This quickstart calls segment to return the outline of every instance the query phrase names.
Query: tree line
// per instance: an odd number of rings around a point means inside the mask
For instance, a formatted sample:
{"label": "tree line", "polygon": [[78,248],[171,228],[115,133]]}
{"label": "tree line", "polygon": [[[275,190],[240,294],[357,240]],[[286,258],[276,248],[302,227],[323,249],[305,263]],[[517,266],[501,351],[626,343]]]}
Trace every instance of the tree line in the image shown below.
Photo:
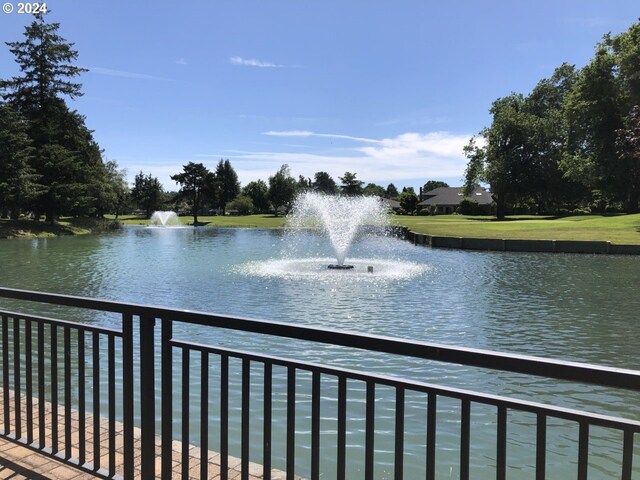
{"label": "tree line", "polygon": [[468,193],[480,182],[489,184],[496,206],[498,219],[511,212],[536,213],[588,212],[638,212],[640,196],[640,23],[634,23],[627,31],[615,36],[607,34],[597,46],[595,56],[581,69],[565,63],[558,67],[550,78],[542,79],[528,95],[514,93],[494,101],[491,107],[492,123],[469,141],[464,150],[468,160],[465,176],[465,189]]}
{"label": "tree line", "polygon": [[340,185],[325,171],[316,172],[312,178],[292,176],[288,166],[284,165],[265,181],[255,180],[241,188],[238,177],[229,160],[223,160],[211,171],[201,163],[190,162],[171,178],[181,189],[177,192],[165,192],[160,180],[149,173],[139,172],[130,187],[127,181],[127,172],[113,160],[108,160],[85,123],[85,117],[68,106],[68,102],[82,95],[82,87],[77,78],[85,69],[73,65],[79,55],[72,44],[59,35],[59,23],[47,23],[43,14],[38,14],[30,25],[25,28],[24,40],[6,43],[20,69],[20,74],[0,81],[0,217],[18,218],[24,214],[51,222],[62,216],[88,216],[101,217],[108,213],[118,215],[135,209],[140,210],[148,217],[156,210],[171,208],[189,212],[197,223],[199,214],[206,212],[224,214],[230,209],[240,214],[273,212],[277,215],[288,210],[296,194],[308,190],[329,194],[370,195],[398,199],[407,211],[414,211],[418,198],[410,187],[400,192],[392,183],[385,187],[359,180],[356,173],[344,172]]}
{"label": "tree line", "polygon": [[282,165],[266,182],[260,179],[252,181],[241,187],[237,175],[229,160],[221,160],[212,172],[204,164],[191,162],[183,166],[183,171],[170,176],[180,187],[179,192],[165,192],[159,180],[151,175],[141,172],[136,176],[131,193],[132,202],[144,211],[147,217],[155,210],[170,208],[192,215],[197,225],[199,215],[212,213],[224,215],[229,210],[241,215],[256,213],[272,213],[276,215],[288,212],[296,196],[302,192],[313,191],[325,194],[360,195],[374,195],[387,198],[402,198],[404,194],[417,197],[411,188],[400,193],[391,182],[386,188],[371,182],[365,186],[363,181],[359,180],[356,173],[347,172],[340,178],[341,184],[337,183],[329,173],[321,171],[315,173],[313,179],[300,175],[297,179],[293,177],[287,164]]}

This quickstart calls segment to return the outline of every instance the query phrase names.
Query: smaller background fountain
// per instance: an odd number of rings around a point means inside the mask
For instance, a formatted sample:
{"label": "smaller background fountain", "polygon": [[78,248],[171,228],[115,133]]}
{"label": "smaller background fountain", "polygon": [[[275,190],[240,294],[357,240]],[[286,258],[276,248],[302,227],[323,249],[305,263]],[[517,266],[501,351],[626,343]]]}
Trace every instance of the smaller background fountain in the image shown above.
{"label": "smaller background fountain", "polygon": [[152,214],[150,221],[150,226],[163,227],[172,227],[179,226],[180,222],[178,217],[176,213],[172,211],[157,211]]}

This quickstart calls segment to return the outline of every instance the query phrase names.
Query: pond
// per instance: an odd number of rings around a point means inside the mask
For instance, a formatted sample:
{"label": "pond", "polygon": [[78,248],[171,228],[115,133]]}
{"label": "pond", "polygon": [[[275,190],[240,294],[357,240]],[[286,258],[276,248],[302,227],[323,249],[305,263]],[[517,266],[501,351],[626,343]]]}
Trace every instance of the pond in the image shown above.
{"label": "pond", "polygon": [[[346,261],[357,267],[352,271],[328,271],[326,264],[332,263],[332,253],[322,236],[310,229],[293,238],[281,230],[193,228],[159,228],[129,227],[114,233],[98,236],[2,241],[0,247],[3,286],[77,295],[258,318],[393,336],[402,338],[607,365],[640,370],[637,342],[640,337],[640,257],[437,250],[413,245],[400,239],[364,236],[357,239]],[[335,348],[292,344],[281,339],[265,337],[251,340],[251,349],[262,353],[295,356],[304,360],[387,374],[403,374],[423,381],[640,419],[640,402],[635,394],[522,376],[367,354]],[[247,350],[247,336],[203,330],[177,333],[187,336],[197,333],[202,341]],[[526,440],[515,437],[510,475],[518,470],[518,463],[531,462],[531,447]],[[549,455],[548,467],[562,477],[568,440],[560,432],[556,452]],[[604,478],[615,477],[607,459],[595,467]],[[439,475],[450,477],[449,461],[444,453],[438,464]],[[457,407],[443,405],[455,420]],[[385,450],[383,443],[375,444],[383,459]],[[358,478],[360,467],[354,462],[353,478]],[[484,477],[480,462],[473,471]],[[95,322],[110,322],[108,318],[96,317]],[[406,442],[410,445],[412,432],[408,432]]]}

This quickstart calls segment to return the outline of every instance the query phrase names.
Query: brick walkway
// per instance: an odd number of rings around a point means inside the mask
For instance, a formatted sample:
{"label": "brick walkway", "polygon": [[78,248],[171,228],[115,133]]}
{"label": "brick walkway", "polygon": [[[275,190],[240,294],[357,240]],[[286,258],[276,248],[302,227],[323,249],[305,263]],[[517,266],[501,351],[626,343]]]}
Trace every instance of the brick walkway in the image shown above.
{"label": "brick walkway", "polygon": [[[2,437],[0,432],[0,479],[26,480],[67,480],[96,479],[96,475],[37,452],[17,442]],[[102,455],[100,461],[101,465],[104,469],[109,463],[108,448],[109,444],[107,419],[101,417],[99,435]],[[115,457],[116,472],[122,474],[123,452],[123,424],[116,422]],[[189,479],[200,479],[200,449],[192,445],[189,450]],[[85,445],[87,462],[93,461],[93,416],[87,415],[85,432],[86,438]],[[78,412],[73,410],[71,415],[72,435],[72,457],[79,458],[79,445]],[[215,480],[220,479],[219,453],[209,451],[208,479]],[[173,464],[174,478],[181,478],[181,442],[173,441]],[[140,469],[140,429],[134,429],[135,478],[141,478]],[[240,460],[229,456],[228,463],[228,480],[236,480],[241,479]],[[63,448],[65,425],[64,407],[59,407],[58,427],[59,449]],[[50,425],[51,413],[51,404],[45,403],[46,431],[46,447],[53,445]],[[251,462],[249,466],[250,480],[262,479],[263,466]],[[34,439],[38,442],[38,401],[34,398],[33,421]],[[160,452],[161,438],[156,436],[156,478],[160,478]],[[26,400],[24,395],[21,402],[22,410],[22,434],[26,435]],[[272,470],[272,480],[284,480],[286,477],[283,471]],[[15,419],[13,392],[10,392],[10,417],[13,423]],[[0,388],[0,413],[4,407],[2,392]]]}

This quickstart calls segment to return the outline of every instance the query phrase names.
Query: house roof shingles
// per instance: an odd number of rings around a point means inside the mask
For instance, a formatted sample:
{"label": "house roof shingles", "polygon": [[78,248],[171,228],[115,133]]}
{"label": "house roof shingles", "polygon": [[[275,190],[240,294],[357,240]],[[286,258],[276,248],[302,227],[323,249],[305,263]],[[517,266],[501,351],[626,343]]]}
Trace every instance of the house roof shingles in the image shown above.
{"label": "house roof shingles", "polygon": [[[464,197],[462,193],[462,187],[439,187],[423,194],[427,198],[418,204],[420,206],[457,206]],[[477,187],[469,197],[477,201],[479,205],[486,205],[491,204],[493,200],[490,193],[481,187]]]}

